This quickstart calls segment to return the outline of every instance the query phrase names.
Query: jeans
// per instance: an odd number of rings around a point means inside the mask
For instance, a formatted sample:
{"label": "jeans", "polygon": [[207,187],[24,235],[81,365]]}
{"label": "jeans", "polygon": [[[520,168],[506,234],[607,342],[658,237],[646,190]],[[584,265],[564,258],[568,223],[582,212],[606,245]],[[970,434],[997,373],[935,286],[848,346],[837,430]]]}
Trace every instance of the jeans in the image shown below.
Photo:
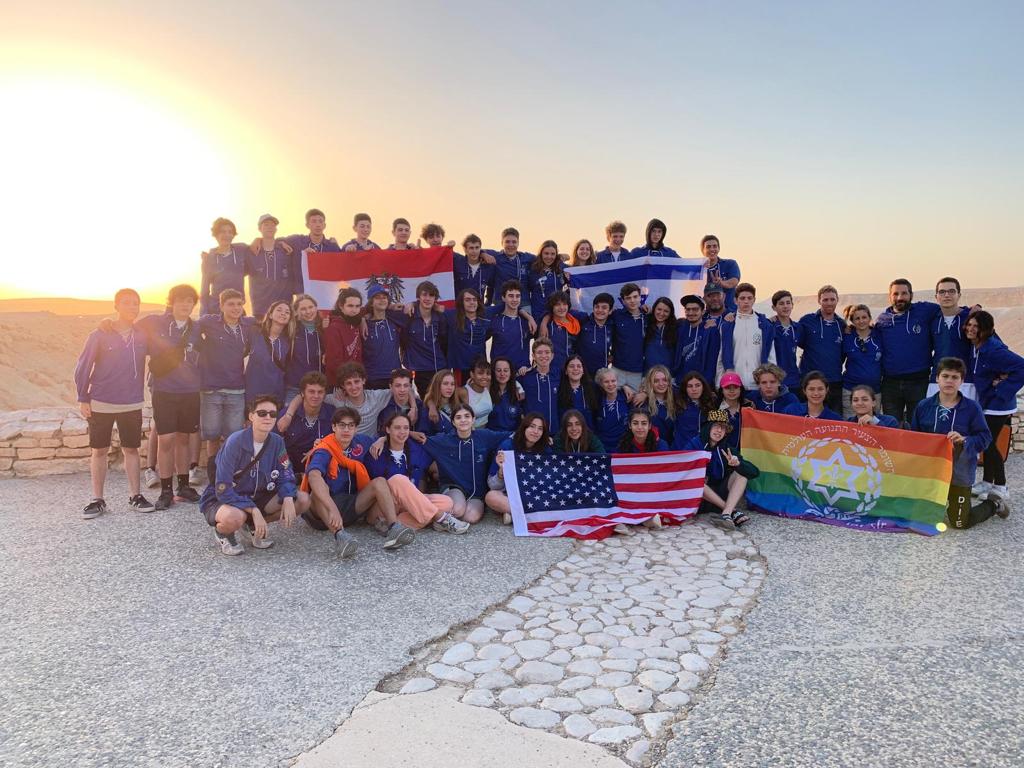
{"label": "jeans", "polygon": [[908,428],[914,412],[919,402],[925,398],[928,386],[928,379],[926,375],[920,378],[883,378],[881,385],[881,392],[882,412],[895,418],[902,428]]}
{"label": "jeans", "polygon": [[242,428],[245,417],[245,395],[241,392],[236,393],[219,390],[201,391],[200,416],[201,435],[204,440],[214,440],[220,438],[225,438]]}

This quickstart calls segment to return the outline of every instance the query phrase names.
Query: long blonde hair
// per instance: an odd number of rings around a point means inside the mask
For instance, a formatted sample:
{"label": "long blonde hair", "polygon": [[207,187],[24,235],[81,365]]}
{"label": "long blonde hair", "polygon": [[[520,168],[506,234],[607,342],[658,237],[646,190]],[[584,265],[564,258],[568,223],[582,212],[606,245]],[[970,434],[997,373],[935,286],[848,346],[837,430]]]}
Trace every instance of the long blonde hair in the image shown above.
{"label": "long blonde hair", "polygon": [[[434,405],[439,412],[447,405],[451,416],[455,410],[459,405],[468,405],[467,396],[464,389],[459,387],[453,369],[443,369],[436,372],[431,380],[423,400],[424,406]],[[446,376],[451,376],[455,384],[454,392],[447,402],[443,402],[440,388],[443,381]]]}
{"label": "long blonde hair", "polygon": [[676,397],[673,387],[671,374],[665,365],[658,364],[651,367],[644,376],[640,386],[640,391],[648,393],[648,397],[644,405],[640,407],[648,412],[652,419],[658,414],[658,403],[653,388],[653,375],[660,372],[664,374],[668,383],[668,389],[665,402],[667,419],[671,420],[675,419],[677,411]]}
{"label": "long blonde hair", "polygon": [[[305,300],[309,300],[318,311],[319,310],[319,306],[315,298],[308,294],[299,294],[294,299],[292,303],[292,320],[296,328],[298,324],[298,308],[300,303]],[[323,331],[323,319],[319,312],[315,313],[314,326],[318,332]]]}

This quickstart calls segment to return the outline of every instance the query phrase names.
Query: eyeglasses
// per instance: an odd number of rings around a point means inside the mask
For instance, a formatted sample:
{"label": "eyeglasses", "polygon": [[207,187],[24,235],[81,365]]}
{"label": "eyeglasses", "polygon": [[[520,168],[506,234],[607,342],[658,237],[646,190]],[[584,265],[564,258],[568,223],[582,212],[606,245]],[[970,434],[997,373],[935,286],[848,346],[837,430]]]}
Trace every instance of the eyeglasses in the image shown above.
{"label": "eyeglasses", "polygon": [[279,415],[277,410],[264,410],[260,409],[255,411],[256,416],[260,418],[275,418]]}
{"label": "eyeglasses", "polygon": [[936,295],[954,295],[958,293],[957,289],[952,288],[950,289],[940,289],[936,290]]}
{"label": "eyeglasses", "polygon": [[355,429],[357,425],[352,422],[339,422],[335,425],[347,429]]}

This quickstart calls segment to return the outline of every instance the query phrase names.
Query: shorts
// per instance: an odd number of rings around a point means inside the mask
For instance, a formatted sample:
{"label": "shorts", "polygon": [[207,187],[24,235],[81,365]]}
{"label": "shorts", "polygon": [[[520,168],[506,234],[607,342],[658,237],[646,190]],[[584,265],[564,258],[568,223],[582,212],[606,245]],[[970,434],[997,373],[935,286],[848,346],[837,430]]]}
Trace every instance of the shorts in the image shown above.
{"label": "shorts", "polygon": [[142,409],[118,413],[98,413],[94,411],[88,420],[89,430],[89,447],[95,449],[110,448],[113,428],[116,422],[121,448],[137,449],[141,446],[142,428]]}
{"label": "shorts", "polygon": [[245,416],[245,393],[231,393],[219,390],[201,392],[200,403],[200,421],[203,440],[214,440],[220,438],[225,438],[242,428]]}
{"label": "shorts", "polygon": [[[347,526],[359,521],[365,517],[365,513],[357,513],[355,508],[357,495],[353,494],[339,493],[331,496],[342,518],[343,525]],[[310,509],[301,516],[313,529],[323,531],[328,530],[327,525]]]}
{"label": "shorts", "polygon": [[175,393],[155,391],[152,393],[153,423],[157,435],[165,435],[177,433],[192,434],[199,430],[200,416],[200,396],[198,392],[192,393]]}
{"label": "shorts", "polygon": [[[216,526],[216,513],[223,504],[215,497],[201,508],[201,512],[210,526]],[[264,491],[255,493],[253,500],[256,506],[263,514],[269,504],[277,495],[276,491]],[[252,517],[248,510],[243,510],[246,514],[247,519],[245,524],[251,524]]]}

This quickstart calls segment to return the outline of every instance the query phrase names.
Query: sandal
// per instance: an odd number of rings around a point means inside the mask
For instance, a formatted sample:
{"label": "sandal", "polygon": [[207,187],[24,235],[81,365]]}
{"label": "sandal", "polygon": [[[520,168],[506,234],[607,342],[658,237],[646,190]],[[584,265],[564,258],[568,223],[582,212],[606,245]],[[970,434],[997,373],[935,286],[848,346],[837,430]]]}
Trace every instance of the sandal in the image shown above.
{"label": "sandal", "polygon": [[715,526],[727,530],[734,530],[736,526],[733,519],[730,515],[723,513],[715,515],[711,515],[711,523]]}
{"label": "sandal", "polygon": [[750,521],[750,517],[744,512],[739,510],[735,510],[732,516],[732,520],[737,528]]}

